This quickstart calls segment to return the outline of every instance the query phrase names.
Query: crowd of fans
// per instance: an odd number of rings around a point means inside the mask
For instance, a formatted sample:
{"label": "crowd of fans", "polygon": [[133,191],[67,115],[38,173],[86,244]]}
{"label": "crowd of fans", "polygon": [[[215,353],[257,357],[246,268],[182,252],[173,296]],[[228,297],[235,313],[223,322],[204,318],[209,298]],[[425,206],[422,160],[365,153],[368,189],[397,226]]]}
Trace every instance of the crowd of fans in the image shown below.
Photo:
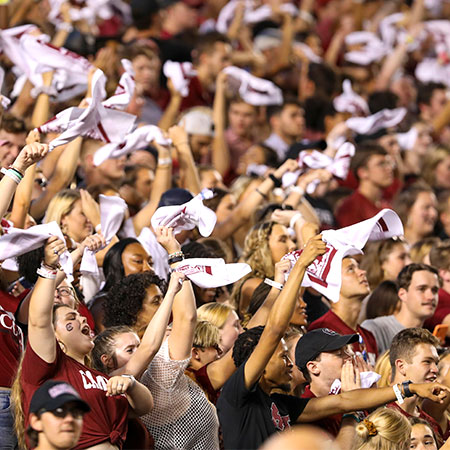
{"label": "crowd of fans", "polygon": [[0,449],[304,449],[450,449],[450,193],[450,1],[439,0],[0,0],[0,262]]}

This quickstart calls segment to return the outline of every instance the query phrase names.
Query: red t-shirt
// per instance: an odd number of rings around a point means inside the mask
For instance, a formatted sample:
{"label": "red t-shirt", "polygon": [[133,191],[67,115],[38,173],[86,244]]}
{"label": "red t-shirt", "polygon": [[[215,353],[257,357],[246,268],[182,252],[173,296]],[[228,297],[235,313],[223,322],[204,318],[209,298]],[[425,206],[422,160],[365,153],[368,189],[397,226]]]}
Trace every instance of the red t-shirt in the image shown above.
{"label": "red t-shirt", "polygon": [[212,106],[213,102],[213,94],[205,90],[201,84],[199,79],[196,76],[190,79],[189,88],[189,92],[188,96],[183,98],[180,107],[180,112],[190,108],[197,106]]}
{"label": "red t-shirt", "polygon": [[19,297],[15,297],[3,291],[0,291],[0,368],[0,387],[10,388],[15,377],[17,370],[20,358],[24,348],[24,339],[22,331],[15,321],[15,314],[21,299],[28,291]]}
{"label": "red t-shirt", "polygon": [[28,341],[25,353],[21,377],[21,382],[23,393],[23,405],[25,416],[25,428],[28,427],[28,414],[31,398],[36,389],[48,379],[63,380],[71,384],[85,401],[90,405],[91,411],[84,416],[82,433],[76,449],[84,449],[108,441],[121,448],[125,439],[127,432],[128,401],[125,395],[106,397],[106,385],[109,377],[98,371],[81,364],[63,353],[58,344],[56,358],[53,363],[48,363],[41,359],[33,350]]}
{"label": "red t-shirt", "polygon": [[340,228],[348,226],[370,218],[375,215],[384,208],[391,207],[388,203],[384,201],[380,202],[380,206],[378,207],[358,191],[355,192],[343,200],[336,213],[336,219]]}
{"label": "red t-shirt", "polygon": [[[340,430],[343,414],[336,414],[319,420],[311,423],[314,425],[325,430],[334,437],[338,437],[337,436]],[[310,385],[307,385],[304,392],[301,397],[304,398],[316,398],[316,396],[310,389]]]}
{"label": "red t-shirt", "polygon": [[205,394],[210,402],[216,405],[218,399],[220,395],[220,390],[215,390],[210,381],[207,371],[207,365],[206,365],[197,370],[192,369],[194,368],[188,367],[184,373],[191,378],[196,384],[198,384]]}
{"label": "red t-shirt", "polygon": [[375,338],[369,330],[363,328],[358,325],[356,330],[351,329],[346,323],[331,310],[330,310],[318,319],[310,324],[308,328],[309,331],[320,328],[327,328],[342,335],[353,334],[358,333],[362,339],[362,342],[356,342],[352,344],[353,351],[362,354],[362,355],[367,354],[367,359],[370,364],[374,365],[378,356],[378,351]]}

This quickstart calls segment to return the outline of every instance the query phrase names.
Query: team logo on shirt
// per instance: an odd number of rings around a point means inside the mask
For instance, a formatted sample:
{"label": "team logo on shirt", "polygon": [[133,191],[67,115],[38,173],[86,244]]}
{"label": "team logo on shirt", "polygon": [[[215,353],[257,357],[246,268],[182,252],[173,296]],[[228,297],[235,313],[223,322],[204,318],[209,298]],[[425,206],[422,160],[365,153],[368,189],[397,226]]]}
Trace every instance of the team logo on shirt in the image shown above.
{"label": "team logo on shirt", "polygon": [[274,402],[272,402],[271,407],[271,411],[272,421],[274,425],[279,431],[283,431],[290,428],[290,419],[289,415],[281,416],[281,415],[277,406]]}
{"label": "team logo on shirt", "polygon": [[104,376],[98,375],[94,378],[93,374],[88,370],[78,370],[81,375],[84,389],[99,389],[105,391],[107,390],[107,384],[108,380]]}

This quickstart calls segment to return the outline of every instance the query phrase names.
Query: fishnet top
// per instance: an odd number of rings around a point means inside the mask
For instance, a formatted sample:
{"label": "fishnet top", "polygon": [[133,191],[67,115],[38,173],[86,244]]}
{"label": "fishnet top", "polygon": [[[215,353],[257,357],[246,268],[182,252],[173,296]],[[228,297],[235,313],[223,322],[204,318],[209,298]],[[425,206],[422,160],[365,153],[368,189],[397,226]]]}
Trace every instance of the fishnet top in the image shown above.
{"label": "fishnet top", "polygon": [[207,399],[201,388],[183,373],[189,364],[190,359],[175,361],[170,359],[167,338],[141,378],[141,382],[149,388],[154,398],[154,407],[152,411],[141,418],[155,440],[155,449],[184,449],[215,450],[219,449],[218,432],[218,420],[215,407]]}

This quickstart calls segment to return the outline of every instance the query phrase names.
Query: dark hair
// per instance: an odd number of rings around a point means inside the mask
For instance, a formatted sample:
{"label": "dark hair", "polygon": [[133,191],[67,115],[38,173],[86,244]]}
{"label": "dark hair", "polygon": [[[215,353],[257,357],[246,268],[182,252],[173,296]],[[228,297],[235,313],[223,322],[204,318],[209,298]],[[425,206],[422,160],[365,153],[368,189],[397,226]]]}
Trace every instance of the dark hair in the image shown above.
{"label": "dark hair", "polygon": [[166,283],[160,278],[152,272],[141,272],[143,273],[132,274],[122,279],[112,286],[104,300],[104,314],[103,323],[106,328],[114,326],[125,325],[132,327],[136,324],[137,318],[147,294],[147,289],[152,285],[158,286],[164,294],[166,287]]}
{"label": "dark hair", "polygon": [[25,277],[26,281],[33,284],[37,283],[38,276],[36,271],[40,266],[44,258],[44,246],[40,247],[27,253],[17,256],[17,260],[19,271],[19,275]]}
{"label": "dark hair", "polygon": [[263,150],[265,162],[265,166],[266,165],[270,167],[276,168],[280,165],[279,164],[278,156],[275,150],[268,146],[263,143],[258,143],[253,145],[259,147]]}
{"label": "dark hair", "polygon": [[428,344],[438,347],[440,341],[427,330],[418,326],[417,328],[408,328],[401,331],[394,336],[391,344],[389,357],[392,370],[392,380],[394,379],[396,370],[395,361],[398,359],[404,359],[411,364],[413,358],[416,346],[421,343]]}
{"label": "dark hair", "polygon": [[9,133],[15,134],[26,133],[27,131],[25,121],[21,119],[16,117],[9,113],[5,113],[2,118],[0,126],[1,129]]}
{"label": "dark hair", "polygon": [[250,301],[247,311],[252,317],[261,306],[264,302],[272,287],[263,282],[257,286],[252,295]]}
{"label": "dark hair", "polygon": [[247,330],[243,333],[240,334],[234,344],[232,352],[232,356],[235,366],[238,367],[242,365],[249,357],[257,345],[264,330],[264,326],[258,326]]}
{"label": "dark hair", "polygon": [[303,106],[301,102],[297,99],[293,97],[286,97],[283,102],[282,104],[275,105],[271,105],[267,106],[266,112],[267,120],[270,121],[270,120],[273,116],[280,115],[286,106],[290,105],[294,105],[300,107],[298,108],[303,108]]}
{"label": "dark hair", "polygon": [[397,213],[404,224],[406,224],[410,210],[416,201],[419,195],[423,192],[433,193],[431,187],[424,183],[419,181],[411,185],[406,189],[401,192],[395,199],[394,203],[393,208]]}
{"label": "dark hair", "polygon": [[378,285],[371,294],[367,302],[366,315],[366,319],[373,319],[377,317],[385,316],[393,314],[399,301],[397,284],[395,281],[385,280]]}
{"label": "dark hair", "polygon": [[336,90],[337,77],[333,69],[329,65],[322,63],[310,63],[308,70],[308,79],[315,83],[315,93],[324,95],[327,97],[332,97]]}
{"label": "dark hair", "polygon": [[278,203],[271,203],[264,205],[256,210],[254,215],[255,219],[255,223],[266,221],[271,221],[271,216],[274,211],[279,209],[285,211],[289,210],[293,211],[293,207],[291,205]]}
{"label": "dark hair", "polygon": [[398,289],[402,289],[408,290],[414,273],[418,271],[428,271],[434,274],[438,277],[440,287],[442,284],[442,280],[439,274],[437,269],[429,265],[421,263],[413,263],[404,267],[400,272],[397,278]]}
{"label": "dark hair", "polygon": [[358,171],[361,168],[366,168],[369,160],[372,156],[377,155],[387,155],[386,151],[383,147],[379,145],[374,142],[371,142],[358,146],[355,154],[351,162],[351,169],[358,181],[359,180]]}
{"label": "dark hair", "polygon": [[198,40],[192,53],[193,59],[198,64],[198,59],[201,55],[206,53],[209,54],[213,52],[215,48],[215,44],[220,42],[222,43],[229,44],[230,42],[228,38],[224,35],[216,31],[212,31],[201,35]]}
{"label": "dark hair", "polygon": [[223,198],[231,193],[227,190],[226,190],[219,188],[213,188],[212,190],[213,194],[214,194],[212,198],[203,200],[203,204],[215,212],[217,209],[220,203],[223,199]]}
{"label": "dark hair", "polygon": [[438,440],[435,432],[433,428],[429,422],[424,419],[420,418],[421,417],[409,416],[408,419],[412,427],[416,425],[421,425],[425,426],[429,428],[432,434],[432,436],[436,445],[438,444]]}
{"label": "dark hair", "polygon": [[418,105],[422,104],[429,105],[432,97],[435,90],[446,90],[446,86],[441,83],[430,83],[426,84],[420,83],[417,90],[417,103]]}
{"label": "dark hair", "polygon": [[122,254],[128,245],[136,243],[140,244],[138,240],[134,238],[126,238],[120,240],[109,249],[105,256],[103,263],[103,270],[106,281],[104,286],[101,292],[108,292],[113,285],[125,277],[125,273],[122,261]]}
{"label": "dark hair", "polygon": [[216,256],[211,248],[210,248],[204,244],[194,241],[188,243],[183,245],[181,249],[184,254],[186,258],[215,258]]}
{"label": "dark hair", "polygon": [[429,256],[431,265],[438,269],[442,269],[449,270],[450,268],[450,239],[446,240],[438,243],[433,246],[430,251]]}
{"label": "dark hair", "polygon": [[331,100],[323,95],[317,94],[306,99],[304,107],[305,111],[305,123],[307,128],[314,131],[325,132],[325,118],[328,116],[334,116],[336,113],[336,111]]}
{"label": "dark hair", "polygon": [[371,114],[374,114],[386,108],[391,109],[396,109],[398,102],[398,96],[394,93],[388,90],[383,91],[376,91],[370,94],[368,99],[368,103],[369,109]]}

